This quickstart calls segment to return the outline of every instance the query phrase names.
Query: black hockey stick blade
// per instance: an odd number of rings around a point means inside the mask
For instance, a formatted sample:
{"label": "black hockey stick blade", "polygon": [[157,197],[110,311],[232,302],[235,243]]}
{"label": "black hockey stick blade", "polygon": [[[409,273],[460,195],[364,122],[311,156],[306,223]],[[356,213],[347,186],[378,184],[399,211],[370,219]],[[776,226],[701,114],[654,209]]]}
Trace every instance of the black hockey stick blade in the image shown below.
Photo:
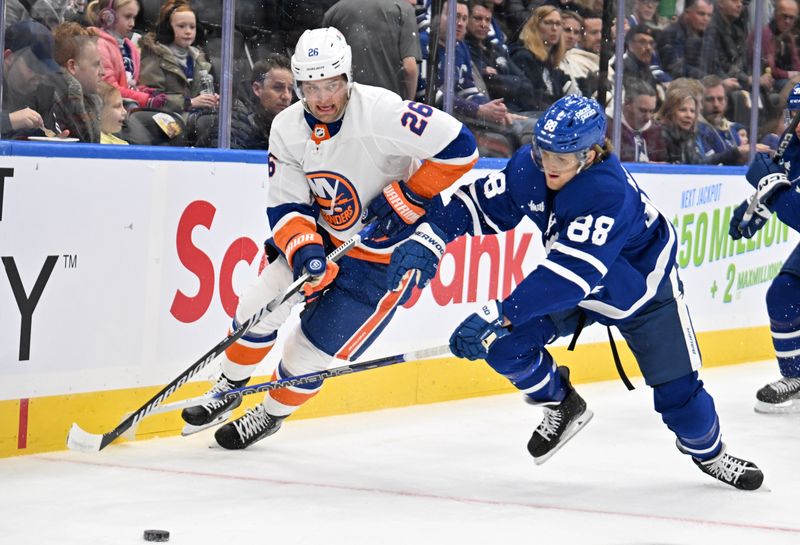
{"label": "black hockey stick blade", "polygon": [[[311,279],[310,275],[304,274],[250,318],[244,322],[234,331],[210,350],[139,408],[133,412],[112,430],[103,434],[90,434],[74,423],[67,434],[67,447],[71,450],[90,452],[99,452],[131,428],[137,426],[141,420],[153,412],[167,398],[195,376],[220,354],[248,331],[266,315],[285,302],[300,290],[303,284]],[[374,222],[363,229],[328,255],[327,259],[335,262],[362,240],[370,235],[375,228]]]}

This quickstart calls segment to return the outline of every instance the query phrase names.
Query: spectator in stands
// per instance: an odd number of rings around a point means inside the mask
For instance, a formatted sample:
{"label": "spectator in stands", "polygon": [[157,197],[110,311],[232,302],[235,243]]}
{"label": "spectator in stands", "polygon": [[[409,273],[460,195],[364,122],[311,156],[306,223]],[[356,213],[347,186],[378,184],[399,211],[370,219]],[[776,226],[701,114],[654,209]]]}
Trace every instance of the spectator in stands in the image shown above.
{"label": "spectator in stands", "polygon": [[[469,15],[467,0],[457,0],[456,45],[454,70],[456,74],[454,113],[460,120],[464,117],[486,121],[499,125],[506,125],[508,112],[502,98],[491,100],[476,87],[472,74],[472,63],[468,48],[464,41]],[[436,29],[438,38],[437,49],[437,79],[436,77],[434,104],[440,104],[443,96],[442,90],[444,75],[445,40],[447,24],[448,4],[444,1],[440,17],[432,21],[432,28]],[[420,79],[417,90],[417,99],[423,102],[427,90],[426,71],[431,39],[429,33],[423,31],[420,35],[423,60],[423,68],[420,73]]]}
{"label": "spectator in stands", "polygon": [[506,4],[506,0],[491,0],[493,5],[493,16],[487,38],[492,45],[496,47],[501,47],[508,54],[508,28],[505,22],[504,12],[504,8]]}
{"label": "spectator in stands", "polygon": [[[250,78],[241,88],[232,106],[231,133],[231,149],[268,149],[269,134],[274,117],[292,104],[294,83],[289,59],[285,55],[274,53],[255,63]],[[197,135],[196,145],[200,147],[218,147],[218,117],[215,111],[203,110],[205,114],[197,120]]]}
{"label": "spectator in stands", "polygon": [[579,46],[583,35],[583,25],[584,27],[583,17],[578,13],[571,11],[564,11],[562,14],[562,41],[564,42],[565,50],[568,51]]}
{"label": "spectator in stands", "polygon": [[742,88],[749,88],[751,84],[748,67],[751,62],[751,58],[746,57],[746,44],[748,32],[748,21],[747,12],[743,8],[743,0],[717,0],[717,8],[714,13],[710,24],[709,31],[712,35],[715,64],[713,72],[721,77],[728,92]]}
{"label": "spectator in stands", "polygon": [[584,16],[584,29],[580,46],[585,51],[593,53],[599,56],[602,42],[602,18],[599,12],[590,12]]}
{"label": "spectator in stands", "polygon": [[196,16],[188,0],[168,0],[161,6],[155,32],[146,34],[141,41],[142,55],[141,83],[153,88],[160,93],[166,94],[165,110],[178,113],[184,113],[197,109],[218,107],[219,95],[214,92],[211,66],[202,50],[192,45],[195,41],[197,29]]}
{"label": "spectator in stands", "polygon": [[657,38],[657,49],[662,65],[673,78],[682,77],[690,77],[696,79],[700,79],[709,73],[709,66],[714,62],[713,35],[707,31],[714,9],[713,3],[709,0],[686,0],[684,12],[678,19],[663,30]]}
{"label": "spectator in stands", "polygon": [[418,64],[421,60],[420,44],[413,7],[407,0],[340,0],[326,12],[322,23],[323,27],[335,27],[344,35],[352,51],[353,78],[357,82],[386,88],[409,100],[414,100],[418,78]]}
{"label": "spectator in stands", "polygon": [[2,104],[2,111],[0,115],[0,133],[3,138],[23,138],[29,136],[53,135],[62,131],[56,131],[52,112],[54,89],[48,81],[50,75],[58,71],[59,67],[54,58],[54,42],[52,34],[49,29],[37,22],[28,20],[15,23],[6,29],[3,57],[4,68]]}
{"label": "spectator in stands", "polygon": [[512,44],[512,59],[522,70],[533,85],[533,93],[531,97],[532,110],[544,111],[556,100],[565,95],[565,89],[570,83],[569,78],[559,67],[565,54],[565,49],[561,36],[561,27],[562,23],[560,11],[552,6],[541,6],[536,8],[522,28],[518,43]]}
{"label": "spectator in stands", "polygon": [[104,69],[104,81],[118,88],[123,98],[135,106],[159,108],[166,102],[166,96],[139,84],[141,65],[141,58],[139,49],[130,39],[139,10],[138,0],[94,0],[86,7],[86,15],[93,31],[99,38],[98,45]]}
{"label": "spectator in stands", "polygon": [[[702,107],[703,118],[697,125],[697,142],[700,153],[706,158],[705,162],[710,164],[739,165],[747,162],[750,147],[739,139],[739,129],[744,129],[742,125],[729,121],[726,117],[728,102],[727,93],[722,79],[715,75],[709,75],[701,80],[704,88]],[[757,144],[757,152],[766,152],[770,148],[761,144]]]}
{"label": "spectator in stands", "polygon": [[533,91],[532,85],[523,72],[509,57],[506,51],[500,46],[492,42],[489,36],[492,25],[494,4],[494,0],[473,0],[467,27],[466,40],[473,64],[482,78],[487,88],[490,97],[503,98],[506,106],[511,112],[521,112],[530,109],[529,101]]}
{"label": "spectator in stands", "polygon": [[[619,155],[620,159],[625,162],[665,162],[667,158],[661,127],[654,123],[653,118],[656,111],[657,99],[655,88],[647,82],[634,80],[628,80],[625,86],[621,124],[621,133]],[[608,129],[610,139],[612,126],[609,122]]]}
{"label": "spectator in stands", "polygon": [[633,80],[646,82],[657,91],[659,99],[663,100],[667,87],[672,79],[670,75],[664,71],[655,52],[656,42],[656,32],[652,27],[645,25],[636,25],[629,30],[625,38],[627,50],[623,56],[623,77],[626,82]]}
{"label": "spectator in stands", "polygon": [[639,25],[644,25],[655,30],[660,30],[664,28],[669,24],[669,20],[658,13],[659,0],[634,0],[632,9],[626,20],[630,29]]}
{"label": "spectator in stands", "polygon": [[60,128],[69,130],[69,134],[83,142],[92,143],[100,143],[100,126],[99,122],[102,105],[98,92],[98,84],[102,80],[103,70],[96,37],[86,28],[74,22],[66,22],[56,26],[53,31],[55,46],[55,59],[61,68],[53,77],[55,90],[52,114],[56,123]]}
{"label": "spectator in stands", "polygon": [[666,149],[666,159],[667,163],[688,164],[703,164],[703,157],[699,152],[696,144],[697,128],[697,116],[698,102],[695,89],[687,85],[678,85],[672,84],[668,90],[664,101],[657,115],[657,119],[661,126],[662,134]]}
{"label": "spectator in stands", "polygon": [[[567,50],[561,65],[562,70],[566,73],[574,84],[571,89],[565,89],[565,94],[570,93],[581,94],[585,96],[592,96],[596,95],[599,83],[599,55],[601,44],[601,36],[602,20],[598,13],[588,13],[583,20],[583,31],[578,47]],[[578,89],[574,90],[575,85]]]}
{"label": "spectator in stands", "polygon": [[100,144],[109,144],[126,145],[130,143],[114,135],[122,130],[123,125],[127,117],[127,111],[124,105],[120,90],[116,87],[102,80],[98,86],[98,93],[102,101],[102,108],[99,121],[100,127]]}
{"label": "spectator in stands", "polygon": [[[788,81],[800,76],[800,57],[792,32],[793,27],[798,18],[798,4],[796,0],[777,0],[773,19],[763,28],[761,57],[765,60],[765,67],[770,68],[771,76],[774,80],[773,90],[779,93]],[[748,55],[752,56],[754,37],[754,32],[748,37]]]}

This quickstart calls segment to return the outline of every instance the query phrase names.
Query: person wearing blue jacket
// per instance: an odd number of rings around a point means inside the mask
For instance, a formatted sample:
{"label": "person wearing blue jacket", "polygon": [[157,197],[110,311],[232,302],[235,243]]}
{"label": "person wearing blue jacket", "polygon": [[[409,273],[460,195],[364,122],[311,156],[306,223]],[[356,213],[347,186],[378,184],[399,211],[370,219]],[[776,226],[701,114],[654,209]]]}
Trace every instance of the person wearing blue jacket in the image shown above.
{"label": "person wearing blue jacket", "polygon": [[[569,381],[569,368],[558,366],[545,347],[558,338],[573,334],[585,324],[597,323],[618,328],[636,358],[646,383],[653,389],[655,408],[676,437],[678,450],[688,455],[703,472],[738,489],[759,489],[764,475],[754,463],[729,455],[722,440],[719,420],[713,400],[698,377],[701,356],[684,297],[676,263],[676,232],[668,219],[656,208],[610,150],[603,110],[594,99],[571,95],[557,100],[537,122],[532,145],[521,148],[502,169],[457,190],[447,205],[430,208],[427,216],[446,242],[466,234],[475,236],[512,230],[527,216],[541,230],[547,257],[503,300],[490,301],[460,324],[449,339],[454,355],[472,360],[483,359],[522,392],[526,401],[544,408],[544,418],[526,446],[537,464],[545,462],[589,421],[593,414]],[[390,280],[437,257],[414,241],[400,246],[388,271]]]}

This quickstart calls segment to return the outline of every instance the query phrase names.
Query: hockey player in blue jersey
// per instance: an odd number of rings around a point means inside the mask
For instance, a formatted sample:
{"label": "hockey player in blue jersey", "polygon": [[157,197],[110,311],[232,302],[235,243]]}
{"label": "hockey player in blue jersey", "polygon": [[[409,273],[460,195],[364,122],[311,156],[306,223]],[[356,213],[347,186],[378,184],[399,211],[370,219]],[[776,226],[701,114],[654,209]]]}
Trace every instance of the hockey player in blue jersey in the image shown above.
{"label": "hockey player in blue jersey", "polygon": [[[800,412],[800,244],[788,257],[779,273],[773,280],[767,292],[766,300],[773,343],[781,375],[780,379],[764,386],[756,394],[755,411],[765,413],[781,413]],[[744,221],[744,216],[749,204],[749,199],[739,205],[734,212],[730,226],[730,234],[735,239],[752,238],[774,213],[783,223],[800,232],[800,194],[797,186],[800,175],[800,141],[797,134],[799,127],[794,134],[785,133],[780,141],[789,140],[782,157],[777,163],[766,154],[757,154],[750,166],[746,175],[747,181],[758,190],[754,197],[758,202],[750,221]],[[800,82],[794,86],[788,97],[787,112],[794,116],[800,109]]]}
{"label": "hockey player in blue jersey", "polygon": [[[464,320],[449,338],[454,355],[472,360],[483,359],[522,392],[527,402],[544,407],[544,418],[527,445],[537,465],[546,461],[588,422],[593,415],[569,381],[569,369],[557,365],[545,347],[557,338],[572,334],[581,320],[617,326],[635,356],[647,384],[653,388],[656,409],[677,437],[678,450],[690,456],[702,471],[738,489],[757,489],[763,482],[762,472],[752,463],[727,453],[714,403],[698,376],[701,358],[675,265],[676,235],[672,224],[655,208],[612,152],[606,138],[606,120],[598,103],[590,98],[567,96],[554,103],[536,123],[533,146],[524,146],[509,161],[506,168],[458,189],[447,205],[429,212],[430,221],[441,229],[440,236],[448,242],[463,234],[478,235],[509,231],[527,216],[542,230],[547,256],[503,301],[492,301]],[[390,283],[397,281],[407,270],[436,257],[413,241],[401,245],[389,269]]]}

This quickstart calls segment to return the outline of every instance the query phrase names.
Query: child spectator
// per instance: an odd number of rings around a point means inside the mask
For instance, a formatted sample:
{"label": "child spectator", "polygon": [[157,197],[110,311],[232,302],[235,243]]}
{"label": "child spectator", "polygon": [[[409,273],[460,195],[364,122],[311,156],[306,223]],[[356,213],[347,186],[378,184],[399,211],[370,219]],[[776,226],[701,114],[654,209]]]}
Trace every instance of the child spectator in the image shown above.
{"label": "child spectator", "polygon": [[168,0],[161,7],[155,33],[148,33],[142,40],[142,65],[141,82],[167,95],[166,104],[162,107],[168,111],[180,113],[200,108],[216,108],[219,101],[219,95],[213,92],[213,79],[211,75],[211,66],[202,50],[192,45],[195,41],[197,30],[197,22],[195,13],[187,0]]}
{"label": "child spectator", "polygon": [[139,9],[138,0],[94,0],[86,7],[86,15],[92,30],[99,37],[98,44],[104,70],[104,80],[119,89],[122,96],[140,107],[162,107],[166,98],[139,84],[141,61],[139,49],[130,39]]}
{"label": "child spectator", "polygon": [[105,82],[101,82],[98,87],[99,95],[102,100],[102,108],[99,121],[101,133],[100,140],[100,144],[111,144],[128,145],[128,142],[114,135],[122,130],[123,123],[127,117],[127,111],[124,106],[121,94],[118,88]]}
{"label": "child spectator", "polygon": [[83,142],[96,143],[100,142],[100,132],[99,121],[101,106],[101,100],[97,93],[99,84],[103,75],[103,69],[97,45],[97,38],[89,30],[74,22],[66,22],[56,26],[53,31],[55,43],[55,59],[62,69],[52,77],[55,84],[54,102],[52,114],[59,128],[69,130],[69,134]]}

